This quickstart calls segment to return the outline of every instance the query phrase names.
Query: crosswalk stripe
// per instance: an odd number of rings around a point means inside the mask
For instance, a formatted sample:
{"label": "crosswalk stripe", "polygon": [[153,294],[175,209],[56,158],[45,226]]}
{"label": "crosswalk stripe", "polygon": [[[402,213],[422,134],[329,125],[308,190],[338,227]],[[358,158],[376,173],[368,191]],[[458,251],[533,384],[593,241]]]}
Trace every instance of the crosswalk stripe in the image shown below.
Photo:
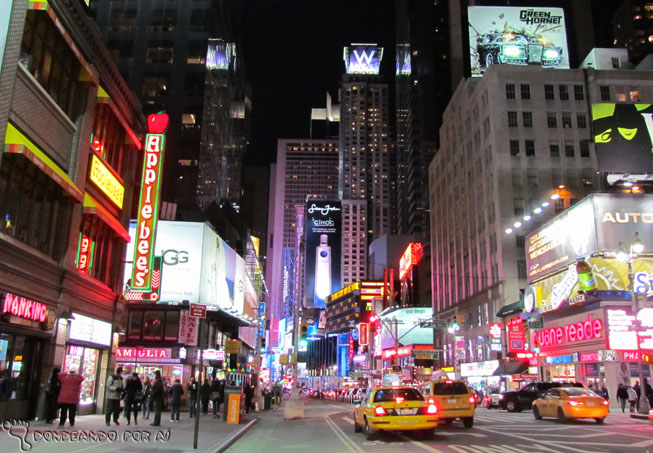
{"label": "crosswalk stripe", "polygon": [[348,417],[342,417],[343,420],[350,424],[354,424],[354,420],[352,418]]}

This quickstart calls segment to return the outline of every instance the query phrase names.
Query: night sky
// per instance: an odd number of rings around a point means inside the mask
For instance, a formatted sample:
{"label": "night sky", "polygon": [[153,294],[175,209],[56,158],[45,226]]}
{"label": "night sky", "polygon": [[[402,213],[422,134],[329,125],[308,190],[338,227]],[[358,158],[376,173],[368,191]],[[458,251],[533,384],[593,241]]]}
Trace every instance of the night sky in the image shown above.
{"label": "night sky", "polygon": [[[278,138],[308,138],[311,108],[324,108],[327,89],[337,103],[337,90],[344,68],[341,51],[345,45],[354,42],[375,42],[385,47],[381,68],[387,82],[391,83],[394,70],[394,0],[247,0],[242,33],[244,58],[248,80],[253,89],[253,112],[251,142],[246,161],[250,165],[265,165],[276,160],[276,144]],[[621,1],[615,0],[593,0],[595,24],[599,34],[596,38],[600,46],[609,46],[610,16]]]}

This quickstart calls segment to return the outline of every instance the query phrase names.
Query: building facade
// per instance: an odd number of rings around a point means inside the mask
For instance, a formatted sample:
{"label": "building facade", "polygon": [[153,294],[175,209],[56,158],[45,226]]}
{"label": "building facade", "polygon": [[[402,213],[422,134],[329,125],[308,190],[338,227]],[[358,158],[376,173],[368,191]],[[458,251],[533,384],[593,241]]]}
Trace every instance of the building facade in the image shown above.
{"label": "building facade", "polygon": [[0,368],[3,382],[0,393],[0,417],[4,419],[43,418],[43,388],[55,366],[63,372],[74,371],[84,377],[80,398],[80,414],[102,412],[107,374],[114,366],[113,353],[121,329],[124,304],[122,297],[123,256],[130,237],[125,226],[132,213],[136,172],[141,160],[141,130],[145,122],[140,106],[119,74],[102,42],[99,32],[82,2],[47,1],[15,1],[3,6],[2,14],[8,19],[8,31],[0,79],[0,135],[5,139],[0,161],[0,274],[1,313],[0,318]]}

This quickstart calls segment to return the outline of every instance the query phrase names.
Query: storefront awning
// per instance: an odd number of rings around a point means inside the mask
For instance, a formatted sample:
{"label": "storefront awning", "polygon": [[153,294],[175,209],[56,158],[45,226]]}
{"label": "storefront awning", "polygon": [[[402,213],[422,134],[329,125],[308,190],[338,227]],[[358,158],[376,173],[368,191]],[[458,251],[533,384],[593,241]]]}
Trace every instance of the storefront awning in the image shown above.
{"label": "storefront awning", "polygon": [[101,220],[109,226],[126,242],[130,242],[130,236],[128,231],[109,211],[102,207],[100,203],[98,202],[88,194],[84,194],[84,213],[97,215]]}
{"label": "storefront awning", "polygon": [[64,171],[12,124],[8,122],[4,145],[4,152],[23,155],[31,161],[78,201],[82,203],[84,196],[82,193]]}
{"label": "storefront awning", "polygon": [[524,308],[523,300],[521,300],[510,304],[503,307],[497,312],[496,317],[505,317],[514,314],[522,312]]}
{"label": "storefront awning", "polygon": [[498,368],[494,371],[493,375],[496,376],[510,375],[519,374],[523,373],[528,370],[529,366],[529,361],[501,361]]}

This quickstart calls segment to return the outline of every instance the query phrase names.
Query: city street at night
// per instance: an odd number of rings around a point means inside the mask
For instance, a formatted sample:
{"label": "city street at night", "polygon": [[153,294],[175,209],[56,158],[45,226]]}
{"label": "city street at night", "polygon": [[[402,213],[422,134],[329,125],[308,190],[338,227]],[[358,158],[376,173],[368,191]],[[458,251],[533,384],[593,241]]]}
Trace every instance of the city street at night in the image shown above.
{"label": "city street at night", "polygon": [[592,420],[575,421],[567,424],[559,424],[554,419],[536,421],[531,412],[511,413],[501,410],[477,409],[474,427],[466,430],[460,421],[448,426],[438,426],[433,440],[421,440],[418,435],[397,433],[382,433],[374,440],[368,442],[362,434],[354,433],[352,414],[354,405],[310,400],[305,407],[305,418],[301,420],[285,420],[281,417],[265,417],[245,436],[228,449],[228,453],[244,453],[304,451],[323,452],[385,452],[410,451],[480,453],[611,452],[643,452],[653,451],[653,427],[645,420],[631,419],[629,415],[613,411],[601,427]]}

